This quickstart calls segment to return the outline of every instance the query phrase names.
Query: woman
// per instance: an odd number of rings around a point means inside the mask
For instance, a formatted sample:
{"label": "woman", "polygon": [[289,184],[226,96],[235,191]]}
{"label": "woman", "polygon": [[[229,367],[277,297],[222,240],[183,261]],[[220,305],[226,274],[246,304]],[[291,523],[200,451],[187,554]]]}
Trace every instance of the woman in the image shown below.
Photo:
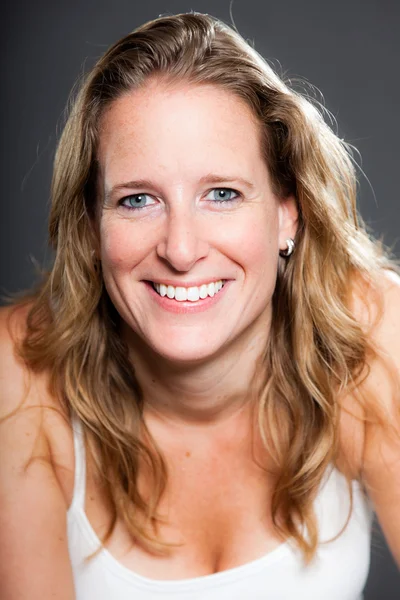
{"label": "woman", "polygon": [[107,50],[83,83],[61,137],[54,166],[49,238],[56,251],[54,265],[36,290],[2,312],[2,368],[1,507],[3,555],[0,580],[5,598],[111,599],[141,598],[315,598],[353,600],[360,597],[368,572],[372,509],[377,513],[396,561],[400,564],[400,520],[396,506],[400,497],[399,318],[400,280],[394,259],[368,235],[355,209],[355,174],[348,151],[306,99],[293,92],[237,33],[211,16],[194,13],[159,18],[142,26]]}

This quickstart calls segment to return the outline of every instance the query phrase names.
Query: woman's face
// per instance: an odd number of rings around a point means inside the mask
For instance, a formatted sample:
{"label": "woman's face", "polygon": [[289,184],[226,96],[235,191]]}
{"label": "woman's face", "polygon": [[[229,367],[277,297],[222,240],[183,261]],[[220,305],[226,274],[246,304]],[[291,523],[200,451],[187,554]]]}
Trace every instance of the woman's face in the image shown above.
{"label": "woman's face", "polygon": [[267,336],[271,315],[271,300],[276,280],[279,249],[286,248],[286,238],[295,236],[297,212],[294,199],[279,200],[272,192],[269,174],[261,154],[260,131],[247,105],[235,96],[212,85],[170,87],[153,80],[143,88],[116,99],[102,118],[99,148],[101,212],[100,223],[100,254],[105,285],[111,299],[135,339],[139,338],[159,355],[174,361],[203,361],[231,348],[245,352],[258,336]]}

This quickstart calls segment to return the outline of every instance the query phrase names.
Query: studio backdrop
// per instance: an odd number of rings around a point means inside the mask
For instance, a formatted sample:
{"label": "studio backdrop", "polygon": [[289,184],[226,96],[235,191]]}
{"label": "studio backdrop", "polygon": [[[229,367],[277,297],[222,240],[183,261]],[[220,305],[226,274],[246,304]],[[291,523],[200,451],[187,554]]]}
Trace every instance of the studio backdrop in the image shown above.
{"label": "studio backdrop", "polygon": [[[232,25],[282,74],[291,79],[297,89],[313,96],[329,110],[338,123],[333,125],[341,137],[358,149],[354,156],[359,165],[359,211],[375,235],[381,236],[399,257],[400,206],[398,184],[400,159],[399,72],[400,46],[400,2],[396,0],[236,0],[147,0],[143,3],[136,0],[35,0],[15,0],[2,8],[0,119],[2,132],[0,242],[1,293],[18,291],[30,286],[35,277],[35,270],[51,261],[51,254],[47,247],[47,220],[51,172],[55,146],[63,123],[66,100],[74,83],[114,41],[144,22],[160,15],[192,11],[208,13]],[[400,576],[376,525],[373,537],[372,562],[365,600],[397,600],[400,596]]]}

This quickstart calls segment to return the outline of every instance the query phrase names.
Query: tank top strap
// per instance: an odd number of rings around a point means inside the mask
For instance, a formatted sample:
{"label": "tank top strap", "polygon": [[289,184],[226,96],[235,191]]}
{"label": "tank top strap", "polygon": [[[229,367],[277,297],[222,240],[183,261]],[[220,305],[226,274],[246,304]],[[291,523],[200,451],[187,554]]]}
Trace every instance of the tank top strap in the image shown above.
{"label": "tank top strap", "polygon": [[84,438],[82,424],[79,418],[75,414],[72,418],[72,424],[74,448],[75,463],[74,476],[74,486],[73,497],[71,507],[75,507],[84,509],[86,485],[86,456]]}

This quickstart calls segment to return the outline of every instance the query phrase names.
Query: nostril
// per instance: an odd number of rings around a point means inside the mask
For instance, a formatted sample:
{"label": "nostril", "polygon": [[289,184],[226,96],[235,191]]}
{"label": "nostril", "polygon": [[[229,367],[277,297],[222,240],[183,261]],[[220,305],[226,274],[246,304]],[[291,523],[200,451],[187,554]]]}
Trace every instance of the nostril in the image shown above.
{"label": "nostril", "polygon": [[209,251],[209,244],[203,239],[196,235],[196,232],[189,227],[185,227],[176,223],[170,226],[164,237],[159,241],[156,250],[158,256],[168,262],[174,271],[184,273],[189,271],[197,261],[207,256]]}

